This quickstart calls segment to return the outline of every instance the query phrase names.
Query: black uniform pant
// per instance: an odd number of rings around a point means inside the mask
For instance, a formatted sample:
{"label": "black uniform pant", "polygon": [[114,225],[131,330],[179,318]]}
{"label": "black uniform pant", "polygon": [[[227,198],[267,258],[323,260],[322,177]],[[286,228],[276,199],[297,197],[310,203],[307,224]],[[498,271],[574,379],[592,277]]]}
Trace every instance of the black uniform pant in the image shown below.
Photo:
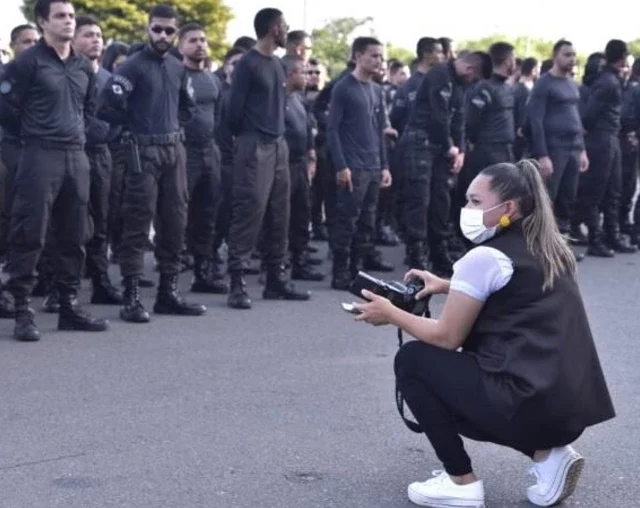
{"label": "black uniform pant", "polygon": [[[398,185],[393,185],[391,186],[380,190],[378,202],[377,218],[376,225],[379,232],[383,226],[394,226],[395,204]],[[393,160],[395,156],[395,145],[391,143],[387,143],[387,150],[389,162]],[[393,173],[393,167],[391,163],[389,168],[392,173],[393,182],[395,183],[395,176]]]}
{"label": "black uniform pant", "polygon": [[311,216],[311,209],[310,188],[309,179],[307,173],[307,162],[304,160],[290,160],[290,177],[291,181],[290,206],[289,249],[295,262],[303,257],[310,240],[309,227]]}
{"label": "black uniform pant", "polygon": [[123,277],[142,276],[144,269],[144,256],[148,243],[150,224],[155,220],[158,225],[155,241],[155,254],[160,274],[176,274],[180,272],[181,266],[180,255],[183,249],[187,219],[188,193],[186,171],[186,157],[184,147],[180,142],[166,144],[139,145],[141,171],[137,172],[129,167],[125,175],[122,212],[123,234],[119,255],[119,261]]}
{"label": "black uniform pant", "polygon": [[288,246],[290,207],[290,177],[288,164],[289,152],[284,137],[272,138],[249,132],[238,137],[234,163],[232,214],[228,242],[228,269],[230,273],[241,272],[249,268],[252,252],[257,244],[262,227],[265,228],[265,244],[263,264],[269,269],[277,269],[284,264]]}
{"label": "black uniform pant", "polygon": [[536,450],[544,450],[569,444],[575,441],[582,433],[564,431],[545,423],[543,414],[536,418],[516,416],[510,420],[501,412],[487,392],[483,380],[483,374],[475,358],[468,354],[443,349],[417,341],[412,341],[405,344],[398,352],[395,359],[395,373],[398,387],[411,411],[432,445],[437,456],[447,473],[454,476],[461,476],[473,472],[471,461],[464,448],[461,436],[477,441],[493,443],[509,447],[531,458]]}
{"label": "black uniform pant", "polygon": [[233,164],[222,163],[221,168],[221,186],[220,205],[218,211],[215,228],[213,249],[214,257],[224,241],[227,241],[231,222],[233,182]]}
{"label": "black uniform pant", "polygon": [[90,181],[90,165],[82,146],[74,146],[34,141],[25,144],[18,171],[15,177],[9,241],[8,267],[10,275],[9,288],[18,301],[29,297],[35,283],[36,267],[47,237],[48,229],[51,225],[52,250],[58,286],[68,291],[75,291],[79,286],[85,259],[85,244],[88,239],[88,208]]}
{"label": "black uniform pant", "polygon": [[547,186],[554,208],[555,216],[562,231],[564,232],[568,229],[574,210],[580,176],[580,152],[575,150],[559,148],[553,148],[549,150],[549,156],[553,165],[553,172],[547,181]]}
{"label": "black uniform pant", "polygon": [[610,236],[616,235],[619,227],[619,212],[622,180],[621,155],[619,137],[614,134],[593,132],[588,134],[585,138],[587,153],[590,163],[589,170],[580,176],[577,204],[574,223],[586,223],[590,236],[594,241],[600,233],[600,215],[602,210],[604,217],[606,233]]}
{"label": "black uniform pant", "polygon": [[110,187],[108,217],[108,235],[111,249],[117,259],[122,240],[123,221],[122,218],[122,205],[124,186],[124,178],[130,163],[129,159],[130,155],[130,150],[126,145],[116,142],[109,145],[109,149],[112,159],[111,185]]}
{"label": "black uniform pant", "polygon": [[431,199],[431,186],[433,171],[434,156],[427,146],[427,138],[425,133],[417,131],[406,131],[395,150],[398,154],[396,160],[398,165],[402,167],[402,199],[403,221],[407,243],[426,242],[428,233],[428,224],[429,206]]}
{"label": "black uniform pant", "polygon": [[314,229],[326,222],[323,213],[323,205],[324,207],[324,214],[326,214],[326,201],[331,179],[334,175],[330,162],[322,154],[326,152],[321,145],[317,149],[317,155],[316,172],[313,179],[311,187],[311,222]]}
{"label": "black uniform pant", "polygon": [[192,255],[198,259],[209,259],[212,254],[217,213],[220,205],[221,179],[221,159],[218,147],[212,141],[205,145],[186,145],[187,163],[187,175],[189,198],[187,232],[187,246]]}
{"label": "black uniform pant", "polygon": [[0,200],[2,198],[0,222],[0,255],[6,255],[8,247],[8,242],[11,210],[13,201],[13,188],[15,175],[18,169],[22,152],[22,141],[12,138],[3,138],[1,144],[0,149],[2,174],[0,178],[2,185],[0,189]]}
{"label": "black uniform pant", "polygon": [[107,250],[108,246],[108,234],[109,200],[111,189],[111,177],[112,161],[110,152],[106,145],[90,147],[86,150],[90,165],[90,189],[89,216],[92,226],[91,231],[92,235],[86,246],[86,266],[90,276],[95,277],[108,272]]}
{"label": "black uniform pant", "polygon": [[634,197],[637,189],[638,169],[638,149],[631,144],[625,135],[620,139],[622,159],[622,185],[620,215],[620,224],[624,226],[630,223]]}
{"label": "black uniform pant", "polygon": [[372,239],[374,234],[378,199],[381,180],[381,170],[352,170],[351,175],[353,190],[351,191],[343,187],[338,187],[336,193],[335,221],[330,231],[331,239],[331,247],[336,257],[343,257],[360,258],[365,256],[373,247]]}
{"label": "black uniform pant", "polygon": [[325,145],[323,148],[317,151],[318,161],[318,165],[322,164],[326,167],[327,175],[325,183],[324,199],[325,219],[326,225],[329,232],[329,248],[333,251],[332,242],[332,236],[331,231],[335,226],[337,219],[336,220],[337,199],[338,191],[335,167],[333,163],[328,145]]}

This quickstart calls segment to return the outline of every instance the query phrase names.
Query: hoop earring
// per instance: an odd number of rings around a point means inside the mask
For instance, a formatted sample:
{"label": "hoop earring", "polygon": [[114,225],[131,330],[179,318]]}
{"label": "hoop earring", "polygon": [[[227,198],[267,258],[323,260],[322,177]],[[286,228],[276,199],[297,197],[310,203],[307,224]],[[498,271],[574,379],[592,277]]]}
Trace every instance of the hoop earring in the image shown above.
{"label": "hoop earring", "polygon": [[506,215],[502,215],[500,219],[499,223],[502,228],[506,228],[510,226],[511,224],[511,219]]}

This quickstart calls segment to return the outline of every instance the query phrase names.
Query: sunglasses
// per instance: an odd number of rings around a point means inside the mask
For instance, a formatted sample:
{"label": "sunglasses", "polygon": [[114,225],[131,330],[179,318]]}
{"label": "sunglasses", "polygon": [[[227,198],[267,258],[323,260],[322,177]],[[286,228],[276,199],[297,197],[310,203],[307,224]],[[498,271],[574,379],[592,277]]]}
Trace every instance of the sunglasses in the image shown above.
{"label": "sunglasses", "polygon": [[156,34],[160,34],[164,32],[167,36],[171,36],[175,34],[177,30],[173,27],[169,27],[157,26],[158,25],[151,27],[151,31]]}

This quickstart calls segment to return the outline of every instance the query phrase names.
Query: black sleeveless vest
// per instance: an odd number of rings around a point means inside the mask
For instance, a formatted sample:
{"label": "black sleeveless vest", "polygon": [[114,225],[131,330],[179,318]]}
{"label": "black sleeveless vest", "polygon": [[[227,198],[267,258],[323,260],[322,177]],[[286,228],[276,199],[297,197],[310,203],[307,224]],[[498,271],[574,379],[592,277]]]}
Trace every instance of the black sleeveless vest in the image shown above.
{"label": "black sleeveless vest", "polygon": [[512,259],[514,271],[512,278],[505,287],[488,298],[462,350],[476,358],[483,372],[483,379],[487,391],[497,407],[510,419],[515,417],[538,421],[569,431],[582,431],[587,427],[613,418],[615,413],[594,343],[585,309],[577,283],[570,273],[557,278],[552,289],[542,291],[544,277],[542,267],[528,251],[520,224],[516,223],[482,245],[495,248]]}

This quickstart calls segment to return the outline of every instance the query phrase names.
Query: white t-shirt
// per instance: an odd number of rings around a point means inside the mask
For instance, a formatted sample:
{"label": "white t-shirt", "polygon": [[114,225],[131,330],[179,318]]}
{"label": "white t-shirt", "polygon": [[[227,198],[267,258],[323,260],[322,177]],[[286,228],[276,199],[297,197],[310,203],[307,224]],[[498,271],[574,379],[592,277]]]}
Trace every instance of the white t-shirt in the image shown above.
{"label": "white t-shirt", "polygon": [[505,287],[510,280],[514,272],[512,260],[501,251],[491,247],[479,246],[470,251],[454,264],[453,268],[454,272],[450,284],[450,289],[460,292],[482,302],[486,301],[490,295]]}

